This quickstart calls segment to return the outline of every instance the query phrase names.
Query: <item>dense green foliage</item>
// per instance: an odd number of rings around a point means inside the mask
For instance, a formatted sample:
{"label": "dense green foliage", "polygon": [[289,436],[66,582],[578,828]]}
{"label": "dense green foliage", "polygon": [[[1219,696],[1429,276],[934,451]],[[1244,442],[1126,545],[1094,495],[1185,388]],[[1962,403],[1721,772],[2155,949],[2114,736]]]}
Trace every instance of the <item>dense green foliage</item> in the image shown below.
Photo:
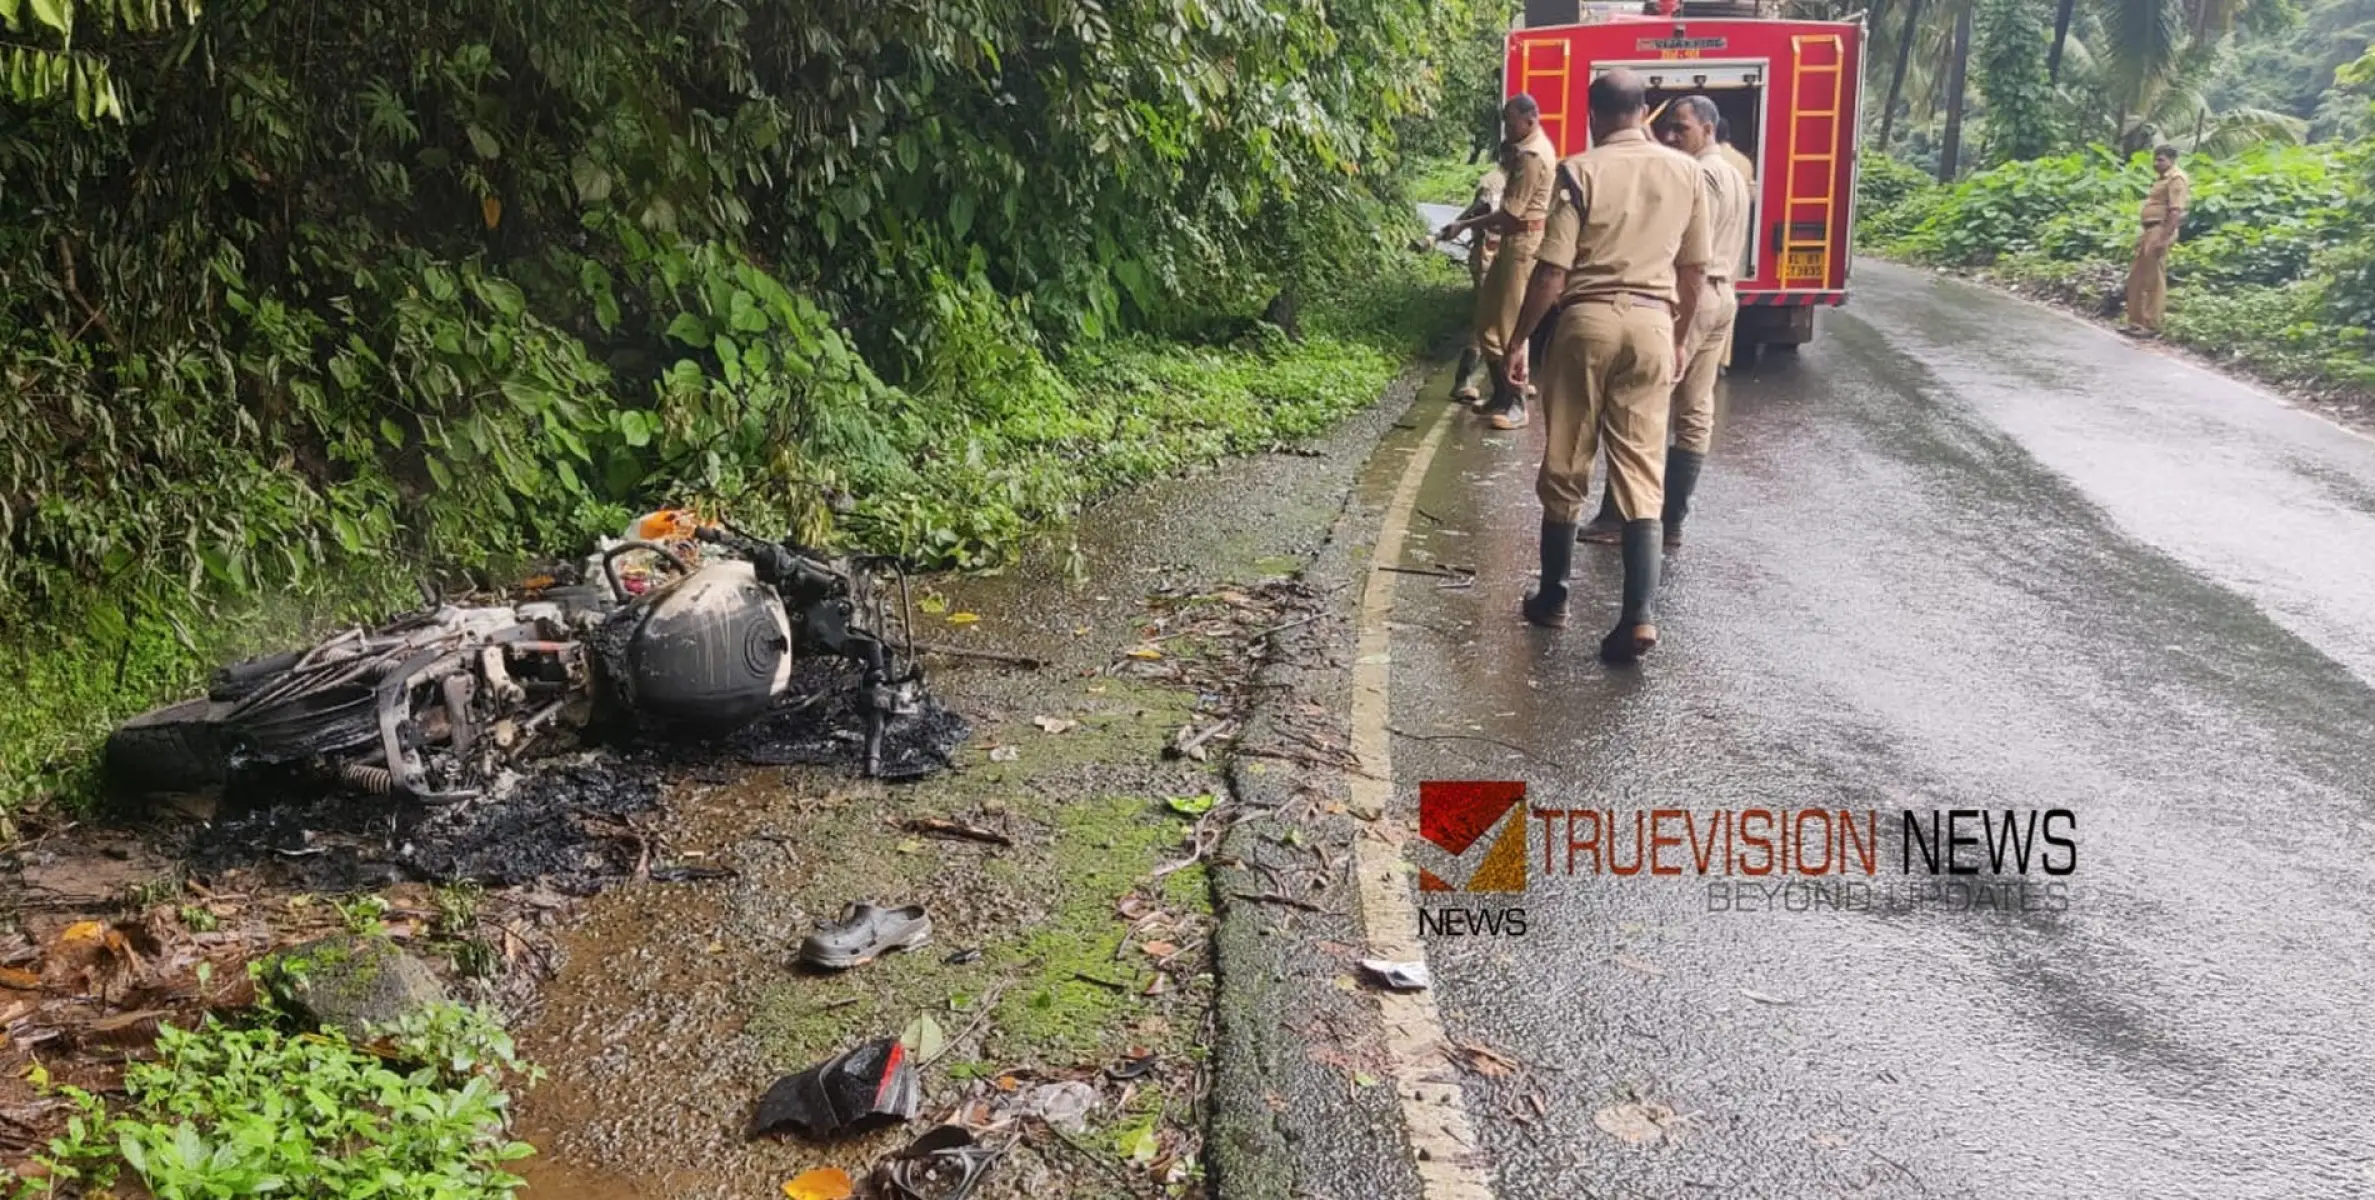
{"label": "dense green foliage", "polygon": [[[1941,129],[1958,108],[1976,129],[1980,154],[1964,153],[1966,171],[2100,141],[2124,153],[2167,141],[2189,151],[2225,154],[2264,144],[2347,138],[2364,108],[2333,86],[2333,69],[2367,50],[2366,0],[1892,0],[1878,0],[1870,12],[1873,62],[1894,65],[1900,47],[1912,47],[1902,90],[1889,94],[1890,71],[1871,74],[1875,105],[1890,112],[1891,145],[1885,148],[1935,173],[1939,164]],[[1976,27],[1962,94],[1953,94],[1953,28],[1964,13],[1974,14]],[[2066,34],[2057,40],[2054,26],[2065,18]]]}
{"label": "dense green foliage", "polygon": [[[2183,230],[2170,259],[2170,336],[2217,353],[2238,355],[2274,375],[2356,387],[2375,387],[2375,207],[2375,152],[2365,147],[2269,147],[2227,160],[2194,159],[2185,164],[2195,187]],[[2092,314],[2109,315],[2120,296],[2137,232],[2137,209],[2152,179],[2148,155],[2125,159],[2100,151],[2010,163],[1972,176],[1951,187],[1909,186],[1912,169],[1866,161],[1858,221],[1864,246],[1913,260],[1951,267],[1979,267]]]}
{"label": "dense green foliage", "polygon": [[1980,0],[1977,11],[1973,70],[1987,116],[1981,150],[1987,161],[2004,162],[2035,157],[2054,151],[2061,141],[2061,116],[2048,75],[2046,58],[2051,35],[2051,12],[2036,0]]}
{"label": "dense green foliage", "polygon": [[[15,433],[0,470],[0,664],[55,690],[0,704],[0,797],[62,763],[106,719],[176,686],[236,636],[386,603],[406,563],[480,580],[541,549],[570,550],[654,500],[708,499],[757,525],[905,553],[924,563],[984,565],[1102,488],[1308,429],[1378,384],[1418,336],[1369,301],[1442,299],[1442,277],[1388,262],[1413,230],[1401,188],[1412,159],[1466,150],[1491,87],[1462,75],[1505,5],[1359,0],[1324,7],[1279,0],[902,0],[863,6],[603,0],[369,0],[310,7],[219,0],[188,21],[75,20],[71,52],[104,55],[124,120],[92,120],[69,98],[0,91],[0,416]],[[1292,344],[1242,336],[1257,312],[1310,337]]]}
{"label": "dense green foliage", "polygon": [[2218,108],[2257,108],[2277,111],[2309,123],[2310,136],[2323,140],[2344,140],[2367,136],[2375,127],[2367,120],[2367,107],[2337,82],[2336,73],[2375,44],[2375,0],[2304,0],[2299,21],[2258,35],[2240,35],[2213,77],[2210,89]]}
{"label": "dense green foliage", "polygon": [[237,1027],[212,1022],[195,1032],[164,1026],[154,1060],[132,1063],[125,1075],[126,1102],[112,1111],[95,1096],[67,1091],[81,1111],[44,1157],[48,1177],[20,1182],[11,1193],[22,1200],[108,1187],[126,1171],[159,1200],[214,1200],[267,1195],[483,1200],[512,1195],[522,1182],[503,1168],[534,1151],[509,1137],[505,1080],[523,1071],[507,1038],[486,1014],[447,1006],[424,1011],[389,1033],[378,1054],[351,1045],[338,1033],[291,1035],[272,1025]]}

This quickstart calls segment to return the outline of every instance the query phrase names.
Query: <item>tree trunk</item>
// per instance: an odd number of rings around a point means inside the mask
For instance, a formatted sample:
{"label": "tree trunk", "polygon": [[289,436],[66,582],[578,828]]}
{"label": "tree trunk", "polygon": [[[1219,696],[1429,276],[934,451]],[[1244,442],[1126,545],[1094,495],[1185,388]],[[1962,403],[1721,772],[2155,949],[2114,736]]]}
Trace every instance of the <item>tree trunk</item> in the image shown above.
{"label": "tree trunk", "polygon": [[1958,14],[1949,61],[1948,108],[1939,164],[1939,178],[1942,183],[1951,183],[1959,172],[1965,100],[1967,62],[1972,31],[1972,7],[1966,3]]}
{"label": "tree trunk", "polygon": [[1906,16],[1900,38],[1887,96],[1878,143],[1879,148],[1885,152],[1888,148],[1913,46],[1916,39],[1923,0],[1909,0]]}
{"label": "tree trunk", "polygon": [[2058,72],[2063,56],[2065,45],[2074,14],[2075,0],[2058,0],[2053,36],[2049,51],[2048,64],[2049,83],[2058,83]]}

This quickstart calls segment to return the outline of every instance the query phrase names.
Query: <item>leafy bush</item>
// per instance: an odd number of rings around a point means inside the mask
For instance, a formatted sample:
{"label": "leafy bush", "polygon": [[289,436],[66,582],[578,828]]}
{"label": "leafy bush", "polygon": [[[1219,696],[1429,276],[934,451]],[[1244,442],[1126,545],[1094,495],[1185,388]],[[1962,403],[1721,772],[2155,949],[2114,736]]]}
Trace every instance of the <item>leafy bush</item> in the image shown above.
{"label": "leafy bush", "polygon": [[[1162,355],[1151,341],[1282,303],[1315,315],[1345,278],[1377,284],[1342,308],[1424,295],[1430,284],[1375,274],[1414,230],[1402,181],[1419,157],[1463,150],[1484,97],[1471,64],[1496,60],[1504,12],[1488,0],[1048,6],[1017,0],[899,0],[869,5],[601,0],[358,0],[313,11],[274,5],[178,5],[168,33],[108,22],[109,0],[72,29],[73,54],[102,58],[125,119],[90,122],[51,90],[0,92],[0,413],[14,435],[0,462],[0,666],[59,686],[0,698],[0,805],[73,766],[94,733],[254,639],[386,605],[413,570],[485,584],[537,550],[570,550],[653,501],[702,500],[817,541],[905,552],[927,565],[983,565],[1099,489],[1258,439],[1252,410],[1163,407],[1082,385],[1104,353]],[[1328,338],[1247,367],[1248,382],[1316,360],[1375,377],[1379,342],[1362,333],[1359,354]]]}
{"label": "leafy bush", "polygon": [[1858,169],[1857,202],[1859,219],[1872,219],[1890,213],[1914,197],[1935,190],[1935,185],[1931,174],[1879,150],[1866,149],[1862,154]]}
{"label": "leafy bush", "polygon": [[[2152,178],[2147,154],[2123,163],[2098,149],[2085,153],[2006,164],[1961,181],[1887,245],[1892,252],[1943,265],[1982,266],[2032,255],[2060,261],[2127,258],[2137,235],[2136,212]],[[2312,253],[2335,240],[2344,223],[2347,173],[2340,152],[2331,147],[2270,147],[2228,160],[2200,159],[2186,164],[2194,195],[2172,264],[2173,278],[2186,278],[2189,268],[2210,280],[2278,283],[2302,274]]]}
{"label": "leafy bush", "polygon": [[45,1157],[49,1178],[19,1182],[15,1194],[23,1200],[54,1194],[61,1185],[106,1189],[127,1168],[158,1200],[198,1200],[263,1195],[469,1199],[511,1196],[523,1183],[503,1168],[534,1150],[507,1137],[508,1101],[501,1082],[520,1067],[503,1035],[485,1015],[446,1005],[393,1032],[385,1058],[352,1046],[336,1032],[293,1036],[271,1027],[243,1029],[212,1022],[195,1032],[162,1027],[155,1060],[130,1065],[123,1084],[130,1100],[112,1113],[97,1097],[67,1090],[81,1111]]}

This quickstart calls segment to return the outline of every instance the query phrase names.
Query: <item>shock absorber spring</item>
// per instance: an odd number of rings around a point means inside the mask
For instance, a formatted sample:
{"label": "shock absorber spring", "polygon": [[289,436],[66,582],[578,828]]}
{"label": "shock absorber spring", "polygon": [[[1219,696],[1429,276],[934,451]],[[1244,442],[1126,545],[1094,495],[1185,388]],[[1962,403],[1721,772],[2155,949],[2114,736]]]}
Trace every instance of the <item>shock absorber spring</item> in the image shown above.
{"label": "shock absorber spring", "polygon": [[394,783],[392,772],[384,767],[364,764],[344,763],[339,766],[337,774],[341,782],[372,795],[385,796],[392,794]]}

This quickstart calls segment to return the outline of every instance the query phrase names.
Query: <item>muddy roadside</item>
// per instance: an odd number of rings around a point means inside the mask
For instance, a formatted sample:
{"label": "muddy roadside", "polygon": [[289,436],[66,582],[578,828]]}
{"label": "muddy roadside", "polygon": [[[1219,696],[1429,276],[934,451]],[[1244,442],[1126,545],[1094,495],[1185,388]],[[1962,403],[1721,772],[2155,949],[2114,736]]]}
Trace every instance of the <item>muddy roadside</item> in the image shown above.
{"label": "muddy roadside", "polygon": [[[733,880],[692,889],[628,887],[598,897],[558,945],[559,970],[521,1034],[525,1052],[551,1073],[523,1107],[523,1132],[543,1152],[528,1167],[531,1197],[759,1196],[810,1169],[835,1166],[856,1175],[914,1135],[912,1127],[827,1146],[743,1138],[751,1100],[768,1081],[868,1038],[901,1036],[926,1051],[924,1117],[959,1117],[1018,1141],[977,1197],[1210,1195],[1204,1135],[1215,1111],[1243,1103],[1214,1089],[1242,1085],[1219,1058],[1246,1029],[1284,1029],[1293,1018],[1215,969],[1214,945],[1252,921],[1267,927],[1322,921],[1345,903],[1321,868],[1217,887],[1208,871],[1255,828],[1284,847],[1312,846],[1302,810],[1245,802],[1237,786],[1249,773],[1283,783],[1340,766],[1342,739],[1320,718],[1307,730],[1281,735],[1271,667],[1281,652],[1315,655],[1308,670],[1340,673],[1346,663],[1296,633],[1341,621],[1346,581],[1305,578],[1331,542],[1371,454],[1409,410],[1424,373],[1410,372],[1374,406],[1309,448],[1244,460],[1117,498],[1081,518],[1076,541],[1002,577],[936,583],[924,640],[988,658],[940,658],[935,686],[976,731],[951,772],[916,783],[880,787],[801,767],[683,786],[667,801],[675,844],[736,872]],[[804,973],[791,963],[800,935],[855,900],[926,904],[936,921],[932,944],[835,977]],[[1066,1084],[1094,1093],[1086,1119],[1056,1124],[1029,1115]],[[1348,1098],[1368,1078],[1349,1055],[1309,1066]]]}
{"label": "muddy roadside", "polygon": [[[930,580],[921,595],[919,640],[934,645],[934,689],[972,727],[950,770],[915,783],[879,784],[812,754],[596,754],[548,768],[527,792],[400,830],[369,804],[163,813],[127,828],[51,823],[1,864],[10,1064],[0,1103],[0,1152],[21,1161],[57,1112],[15,1068],[53,1062],[57,1079],[109,1091],[159,1020],[182,1024],[254,1001],[245,966],[289,946],[363,929],[429,966],[454,997],[499,1008],[544,1080],[520,1097],[515,1130],[540,1152],[521,1166],[531,1197],[623,1198],[773,1195],[803,1171],[837,1167],[858,1178],[935,1121],[958,1120],[1008,1151],[973,1196],[1210,1196],[1218,1163],[1235,1195],[1285,1195],[1273,1155],[1399,1161],[1391,1095],[1363,1063],[1367,1018],[1348,971],[1359,923],[1343,850],[1359,821],[1342,808],[1344,644],[1369,514],[1361,485],[1380,444],[1408,438],[1425,370],[1414,370],[1322,440],[1119,495],[1082,516],[1070,537],[999,577]],[[872,1038],[900,1038],[922,1070],[922,1111],[908,1126],[825,1145],[746,1137],[754,1102],[772,1081]],[[929,944],[832,976],[797,966],[800,939],[853,901],[925,905],[936,927]],[[432,887],[418,879],[458,875],[480,883]],[[51,970],[71,945],[74,971]]]}

